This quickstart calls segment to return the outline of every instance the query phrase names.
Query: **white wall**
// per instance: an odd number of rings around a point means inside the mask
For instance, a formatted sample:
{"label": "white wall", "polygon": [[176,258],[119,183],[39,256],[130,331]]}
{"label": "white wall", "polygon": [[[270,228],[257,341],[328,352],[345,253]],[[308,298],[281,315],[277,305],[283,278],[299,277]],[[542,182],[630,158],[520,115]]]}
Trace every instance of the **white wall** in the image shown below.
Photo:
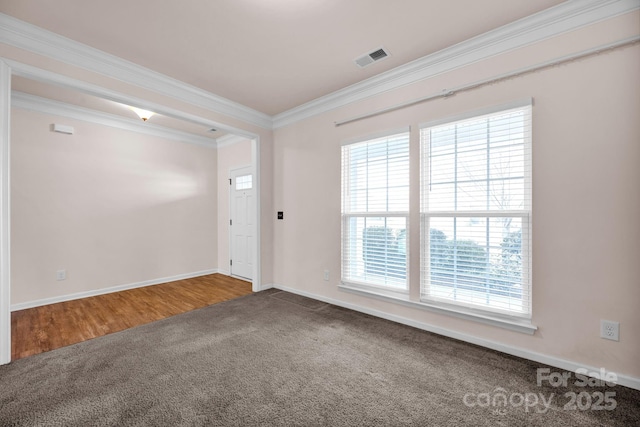
{"label": "white wall", "polygon": [[230,212],[229,199],[230,197],[229,192],[230,186],[228,182],[231,169],[251,165],[252,155],[251,149],[252,142],[247,139],[218,148],[217,172],[218,186],[218,226],[217,230],[218,240],[218,267],[221,273],[230,274],[229,265],[230,256],[229,253],[229,218]]}
{"label": "white wall", "polygon": [[[640,190],[640,47],[636,45],[459,94],[447,99],[426,103],[336,128],[334,122],[462,85],[640,33],[640,15],[635,12],[570,33],[361,101],[276,130],[274,134],[274,210],[285,210],[285,220],[274,222],[274,282],[278,285],[339,302],[400,317],[502,345],[594,367],[604,367],[620,374],[640,378],[640,340],[636,331],[640,330]],[[413,153],[416,154],[419,123],[533,96],[533,322],[539,329],[533,336],[340,291],[340,146],[343,141],[411,125]],[[419,224],[414,213],[411,231],[411,285],[419,284]],[[620,321],[620,342],[599,339],[599,319]],[[331,281],[323,282],[323,269],[330,269]],[[414,186],[412,199],[415,204],[418,188]]]}
{"label": "white wall", "polygon": [[[217,150],[66,118],[50,116],[14,108],[11,112],[11,260],[12,276],[11,303],[16,304],[217,268]],[[52,123],[68,124],[75,128],[75,135],[65,135],[49,131]],[[57,282],[55,274],[58,269],[67,269],[67,280]]]}

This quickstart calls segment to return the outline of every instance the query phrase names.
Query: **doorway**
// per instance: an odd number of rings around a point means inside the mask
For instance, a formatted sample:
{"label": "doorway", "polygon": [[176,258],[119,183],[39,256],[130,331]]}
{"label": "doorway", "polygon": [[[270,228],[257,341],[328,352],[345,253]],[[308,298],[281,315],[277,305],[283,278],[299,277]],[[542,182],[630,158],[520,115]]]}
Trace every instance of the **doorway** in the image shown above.
{"label": "doorway", "polygon": [[253,260],[255,228],[254,218],[255,214],[255,197],[253,173],[251,165],[231,170],[229,179],[230,187],[230,223],[229,227],[230,257],[230,275],[250,280],[253,278]]}

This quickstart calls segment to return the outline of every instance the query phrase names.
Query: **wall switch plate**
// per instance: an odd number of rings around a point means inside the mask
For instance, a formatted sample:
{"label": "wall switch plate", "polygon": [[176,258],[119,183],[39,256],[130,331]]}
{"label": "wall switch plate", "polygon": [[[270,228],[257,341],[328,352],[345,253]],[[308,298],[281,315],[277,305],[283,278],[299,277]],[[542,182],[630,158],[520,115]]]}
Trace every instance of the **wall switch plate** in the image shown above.
{"label": "wall switch plate", "polygon": [[58,270],[56,273],[56,280],[60,281],[65,280],[66,280],[66,270],[62,269],[63,270]]}
{"label": "wall switch plate", "polygon": [[617,341],[619,341],[619,322],[605,320],[601,320],[601,338]]}
{"label": "wall switch plate", "polygon": [[330,276],[329,271],[330,270],[324,270],[324,281],[329,281]]}

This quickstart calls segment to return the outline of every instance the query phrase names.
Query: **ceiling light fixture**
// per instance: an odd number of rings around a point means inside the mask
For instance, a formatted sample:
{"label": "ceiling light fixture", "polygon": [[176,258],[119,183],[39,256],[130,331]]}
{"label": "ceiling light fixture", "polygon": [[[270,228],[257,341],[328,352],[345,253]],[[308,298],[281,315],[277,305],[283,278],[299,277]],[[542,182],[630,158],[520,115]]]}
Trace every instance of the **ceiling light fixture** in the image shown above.
{"label": "ceiling light fixture", "polygon": [[155,114],[154,112],[134,107],[128,107],[137,114],[140,118],[141,119],[146,122],[151,116]]}

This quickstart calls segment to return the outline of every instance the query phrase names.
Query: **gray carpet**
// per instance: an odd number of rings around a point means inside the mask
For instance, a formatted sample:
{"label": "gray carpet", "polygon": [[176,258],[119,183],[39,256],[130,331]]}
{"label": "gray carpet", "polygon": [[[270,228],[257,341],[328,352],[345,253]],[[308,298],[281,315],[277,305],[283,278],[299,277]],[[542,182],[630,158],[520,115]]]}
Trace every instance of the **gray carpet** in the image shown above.
{"label": "gray carpet", "polygon": [[[225,302],[164,320],[17,361],[0,368],[0,426],[107,425],[192,426],[209,425],[234,426],[389,426],[404,425],[427,426],[525,426],[640,425],[640,392],[620,386],[588,388],[536,386],[538,364],[334,306],[271,290]],[[582,409],[564,410],[569,400],[563,394],[586,392],[597,401],[595,393],[614,392],[615,410],[595,410],[582,398]],[[542,403],[533,407],[533,393],[551,399],[550,408],[542,414]],[[495,397],[501,393],[512,400],[502,407]],[[529,393],[529,408],[519,398]]]}

